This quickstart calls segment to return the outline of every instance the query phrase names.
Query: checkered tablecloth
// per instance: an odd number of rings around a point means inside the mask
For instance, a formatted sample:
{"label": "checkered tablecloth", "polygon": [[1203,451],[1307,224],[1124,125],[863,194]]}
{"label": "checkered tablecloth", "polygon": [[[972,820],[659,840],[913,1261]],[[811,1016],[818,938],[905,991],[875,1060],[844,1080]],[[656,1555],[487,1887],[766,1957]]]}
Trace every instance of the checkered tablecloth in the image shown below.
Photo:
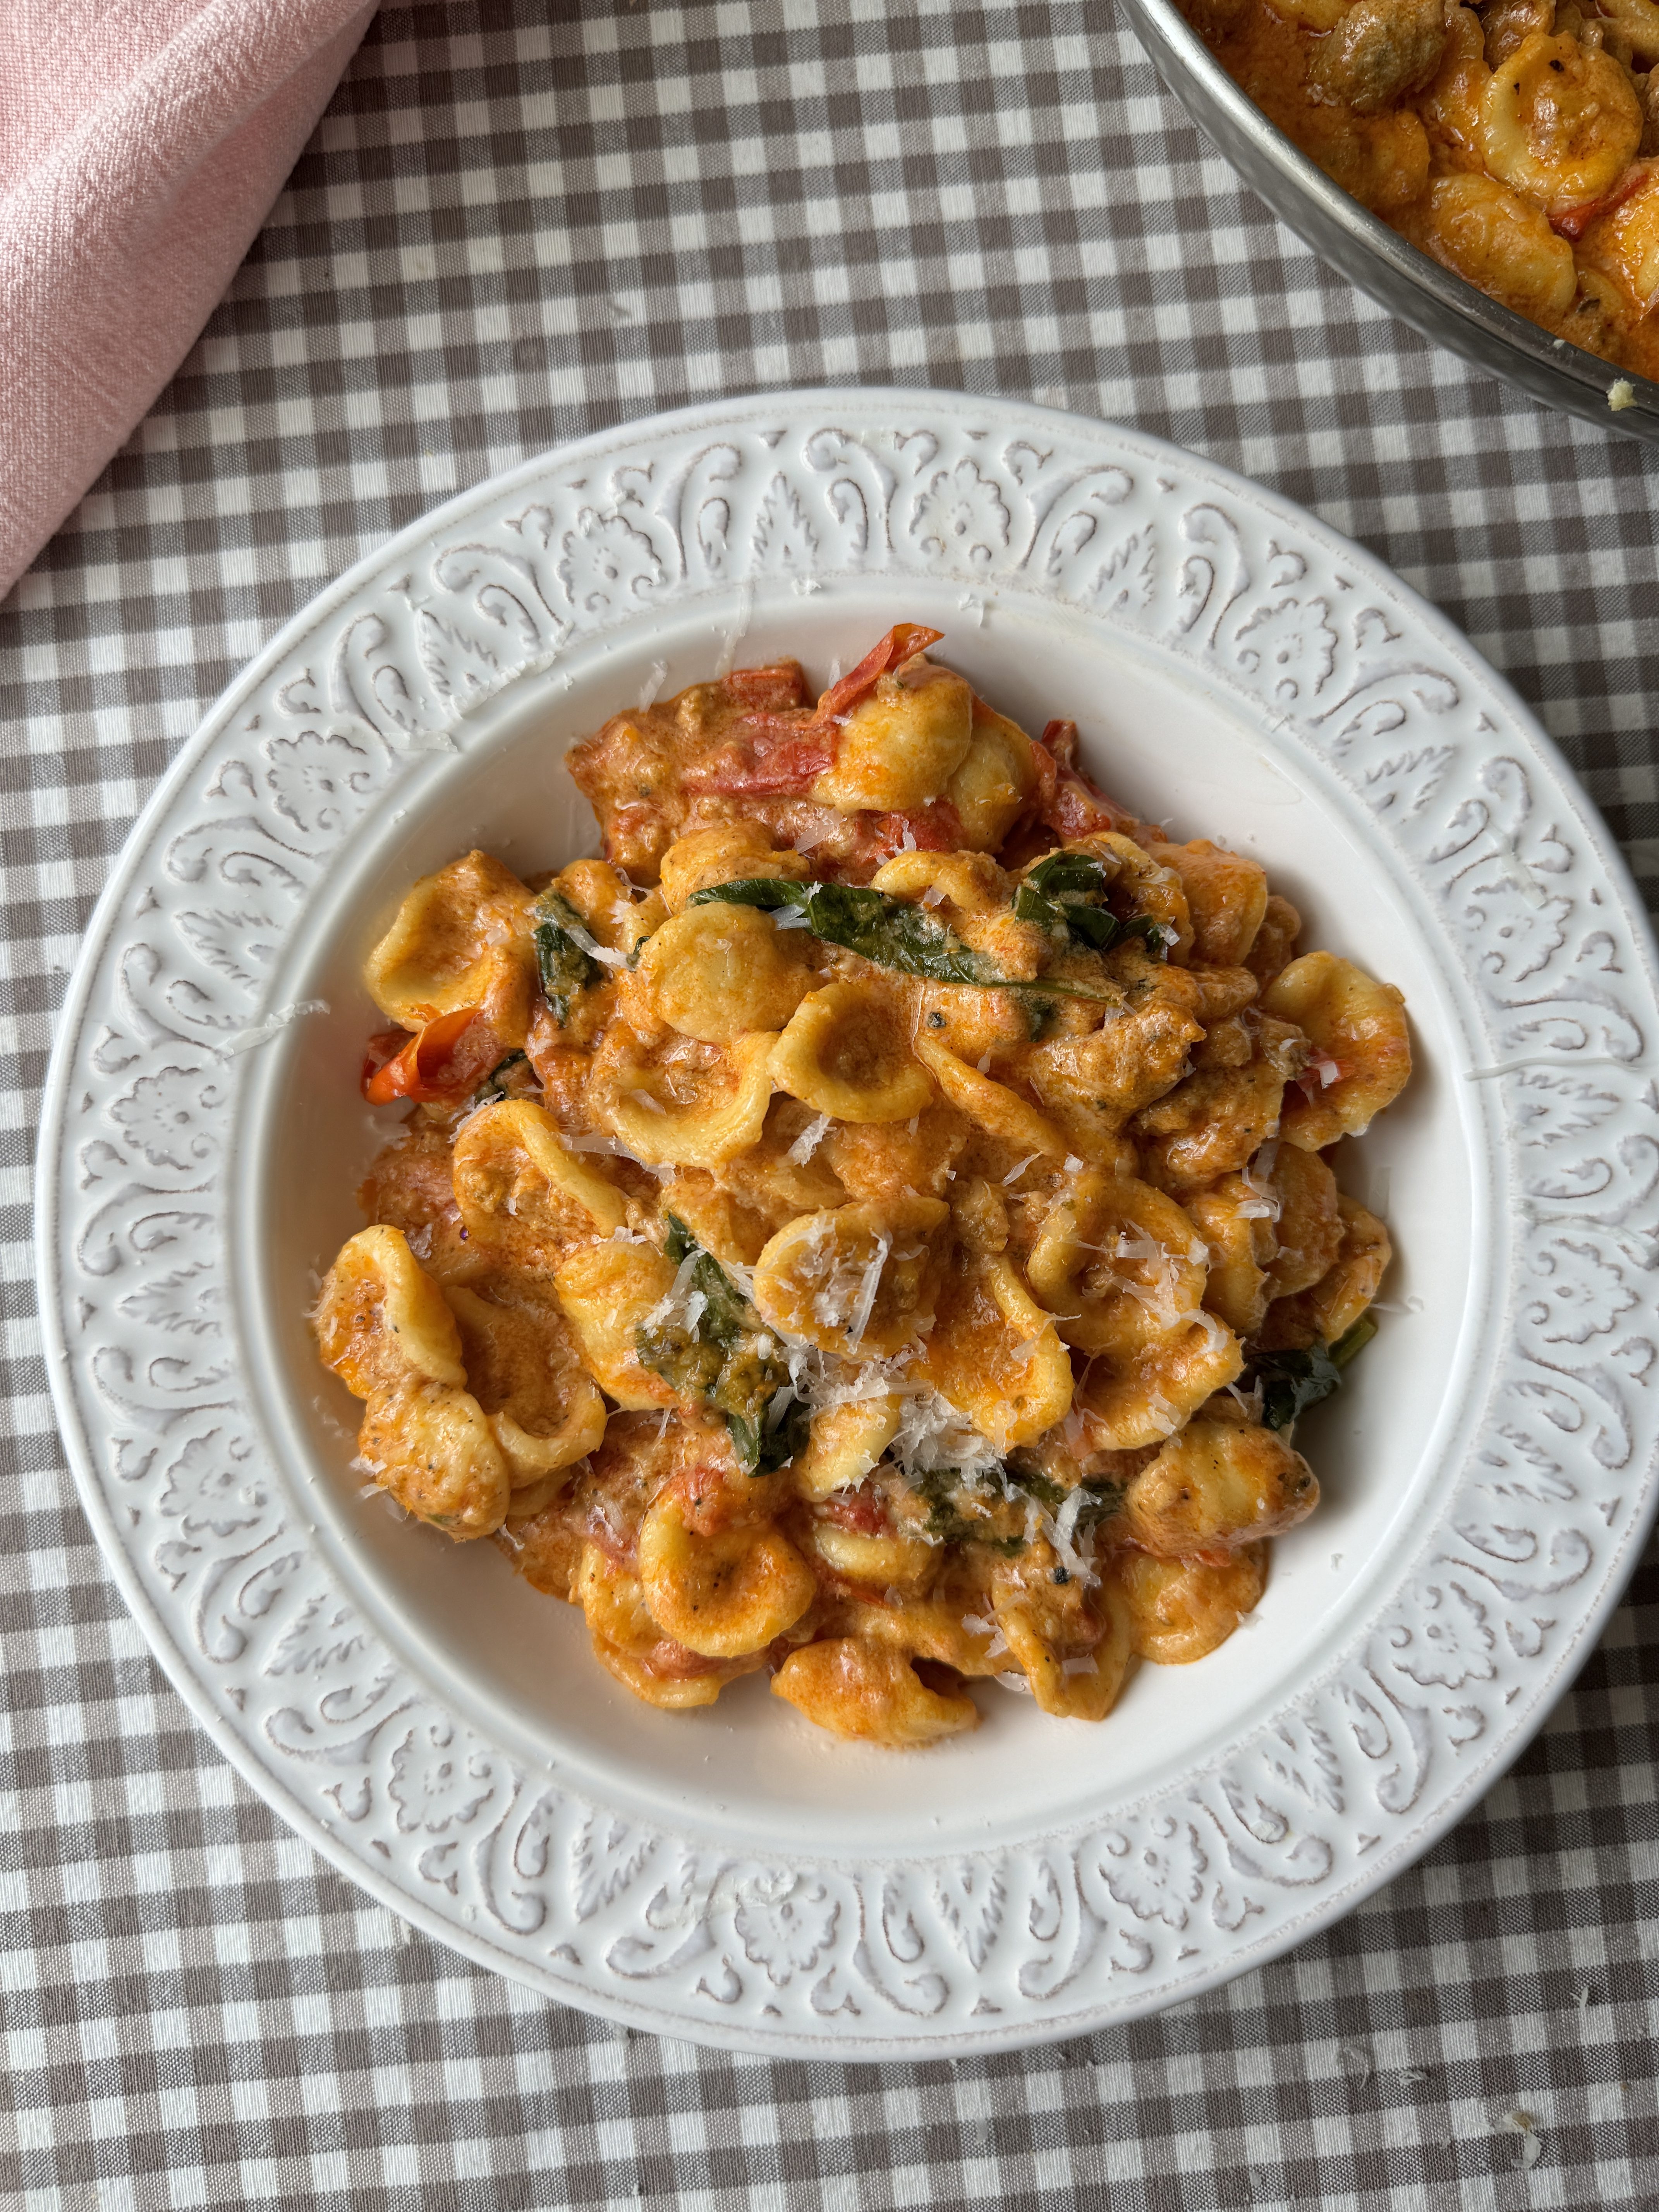
{"label": "checkered tablecloth", "polygon": [[33,1315],[28,1175],[52,1024],[82,927],[137,809],[216,692],[327,579],[438,500],[568,435],[723,391],[859,380],[1027,396],[1155,430],[1255,476],[1364,541],[1452,615],[1536,708],[1605,811],[1651,902],[1659,903],[1659,657],[1653,521],[1659,453],[1536,410],[1389,320],[1277,228],[1168,99],[1107,6],[939,0],[453,1],[384,9],[224,305],[149,418],[0,611],[0,842],[7,989],[3,1193],[5,1541],[0,1554],[0,1998],[6,2036],[0,2203],[29,2208],[316,2207],[504,2212],[523,2206],[1143,2209],[1650,2207],[1659,2201],[1653,2036],[1659,1980],[1659,1579],[1651,1563],[1545,1733],[1483,1806],[1412,1873],[1281,1963],[1142,2024],[1030,2054],[910,2066],[771,2064],[627,2033],[528,1995],[414,1933],[314,1859],[221,1762],[149,1657],[89,1537],[59,1453]]}

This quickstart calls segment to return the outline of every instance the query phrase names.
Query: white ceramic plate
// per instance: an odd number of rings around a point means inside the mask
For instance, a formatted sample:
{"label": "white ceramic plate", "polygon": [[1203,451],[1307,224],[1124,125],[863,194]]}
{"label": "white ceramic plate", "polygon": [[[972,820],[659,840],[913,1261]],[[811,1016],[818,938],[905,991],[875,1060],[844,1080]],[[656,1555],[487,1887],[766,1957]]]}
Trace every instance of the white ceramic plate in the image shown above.
{"label": "white ceramic plate", "polygon": [[[1611,842],[1535,724],[1455,632],[1374,561],[1301,512],[1191,456],[1127,432],[1006,403],[872,391],[749,398],[616,431],[528,464],[405,532],[291,623],[217,706],[138,825],[91,927],[57,1040],[39,1172],[40,1289],[57,1400],[88,1511],[159,1658],[228,1758],[316,1849],[427,1930],[557,1996],[640,2026],[780,2055],[934,2055],[1071,2034],[1191,1995],[1323,1927],[1418,1854],[1493,1782],[1583,1656],[1632,1565],[1652,1508],[1656,998],[1651,943]],[[948,659],[1027,726],[1074,715],[1097,775],[1138,811],[1259,855],[1328,945],[1406,988],[1419,1055],[1412,1089],[1352,1154],[1349,1179],[1389,1217],[1399,1251],[1379,1338],[1302,1437],[1327,1492],[1318,1516],[1284,1541],[1256,1620],[1196,1668],[1144,1668],[1107,1725],[1060,1724],[991,1688],[977,1735],[902,1757],[823,1737],[746,1680],[707,1713],[671,1717],[637,1705],[589,1659],[579,1616],[519,1583],[491,1546],[458,1548],[358,1498],[352,1400],[317,1367],[304,1319],[319,1271],[356,1226],[355,1179],[396,1121],[359,1103],[362,957],[410,878],[477,842],[527,872],[592,848],[592,822],[562,767],[562,748],[653,683],[669,693],[721,663],[796,652],[818,682],[899,617],[940,627]]]}

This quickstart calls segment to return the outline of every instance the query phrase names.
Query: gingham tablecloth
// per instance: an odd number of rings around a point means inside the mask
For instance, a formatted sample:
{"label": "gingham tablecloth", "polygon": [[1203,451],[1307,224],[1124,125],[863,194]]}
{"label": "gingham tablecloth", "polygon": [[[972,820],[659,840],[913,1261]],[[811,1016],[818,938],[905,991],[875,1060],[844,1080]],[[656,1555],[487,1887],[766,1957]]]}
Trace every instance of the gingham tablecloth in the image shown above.
{"label": "gingham tablecloth", "polygon": [[1605,811],[1650,900],[1659,889],[1659,663],[1653,521],[1659,454],[1534,409],[1387,319],[1275,226],[1168,99],[1107,7],[941,0],[726,0],[682,8],[572,0],[457,0],[383,11],[223,306],[155,410],[0,612],[0,845],[8,989],[3,1215],[4,1546],[0,1551],[0,1996],[6,2037],[0,2203],[64,2210],[270,2205],[500,2212],[523,2206],[1144,2209],[1646,2207],[1659,2202],[1653,2047],[1659,1930],[1655,1691],[1659,1580],[1651,1562],[1553,1720],[1504,1783],[1417,1869],[1281,1963],[1144,2023],[1029,2054],[918,2065],[771,2064],[626,2033],[540,2000],[417,1936],[312,1856],[221,1762],[152,1662],[91,1541],[59,1453],[33,1313],[28,1177],[52,1024],[82,927],[137,809],[220,687],[325,580],[438,500],[567,436],[721,391],[860,380],[1025,395],[1152,429],[1259,477],[1366,543],[1449,612],[1538,710]]}

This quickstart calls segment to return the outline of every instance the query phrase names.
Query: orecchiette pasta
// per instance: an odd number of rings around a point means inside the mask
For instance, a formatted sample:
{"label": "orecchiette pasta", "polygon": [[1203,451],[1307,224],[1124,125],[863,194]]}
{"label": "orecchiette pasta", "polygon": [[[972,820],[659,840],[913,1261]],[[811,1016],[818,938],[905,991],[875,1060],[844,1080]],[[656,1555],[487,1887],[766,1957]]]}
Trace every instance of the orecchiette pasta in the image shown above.
{"label": "orecchiette pasta", "polygon": [[752,1147],[761,1133],[773,1089],[771,1058],[777,1037],[768,1031],[743,1036],[725,1048],[670,1047],[670,1053],[653,1053],[633,1031],[614,1030],[595,1055],[589,1097],[595,1117],[635,1158],[651,1166],[667,1165],[714,1169]]}
{"label": "orecchiette pasta", "polygon": [[1259,1602],[1265,1587],[1267,1545],[1256,1541],[1229,1553],[1223,1558],[1164,1557],[1131,1547],[1121,1553],[1118,1569],[1128,1611],[1133,1649],[1139,1656],[1158,1665],[1190,1664],[1219,1647]]}
{"label": "orecchiette pasta", "polygon": [[1300,1028],[1316,1049],[1298,1088],[1287,1091],[1280,1127],[1287,1141],[1309,1152],[1322,1151],[1346,1134],[1362,1134],[1376,1114],[1392,1102],[1410,1078],[1411,1050],[1402,994],[1394,987],[1375,981],[1351,963],[1327,952],[1313,952],[1289,963],[1262,995],[1263,1012]]}
{"label": "orecchiette pasta", "polygon": [[512,1487],[512,1469],[467,1383],[459,1333],[441,1288],[419,1267],[401,1231],[377,1224],[360,1232],[343,1248],[323,1285],[315,1320],[323,1359],[367,1405],[359,1439],[361,1459],[377,1483],[410,1511],[459,1540],[490,1534],[505,1518]]}
{"label": "orecchiette pasta", "polygon": [[1141,1109],[1133,1124],[1148,1172],[1160,1185],[1176,1192],[1203,1186],[1244,1166],[1263,1144],[1279,1133],[1288,1080],[1306,1060],[1305,1039],[1292,1024],[1259,1015],[1246,1027],[1243,1018],[1212,1029],[1200,1050],[1206,1060],[1162,1099]]}
{"label": "orecchiette pasta", "polygon": [[999,1565],[993,1581],[994,1617],[1041,1709],[1056,1717],[1098,1722],[1105,1718],[1116,1702],[1135,1656],[1132,1620],[1125,1594],[1114,1578],[1091,1593],[1068,1576],[1051,1544],[1039,1538],[1018,1560]]}
{"label": "orecchiette pasta", "polygon": [[1659,7],[1651,0],[1179,0],[1195,27],[1264,112],[1334,180],[1421,250],[1555,336],[1650,378],[1659,373],[1659,328],[1651,312],[1659,283],[1659,225],[1650,175],[1655,147],[1653,67],[1659,63]]}
{"label": "orecchiette pasta", "polygon": [[589,1158],[568,1152],[547,1111],[526,1099],[488,1104],[471,1116],[454,1139],[452,1170],[456,1206],[471,1237],[522,1267],[550,1269],[570,1245],[623,1229],[627,1217],[623,1195]]}
{"label": "orecchiette pasta", "polygon": [[1038,774],[1031,742],[1016,725],[975,698],[969,751],[947,781],[942,798],[957,816],[963,844],[977,853],[994,853],[1027,807],[1037,786]]}
{"label": "orecchiette pasta", "polygon": [[1319,1485],[1304,1459],[1273,1431],[1231,1419],[1200,1418],[1189,1421],[1128,1487],[1124,1509],[1129,1533],[1143,1549],[1159,1557],[1178,1557],[1226,1549],[1281,1533],[1308,1516],[1318,1504]]}
{"label": "orecchiette pasta", "polygon": [[924,1682],[906,1654],[862,1638],[843,1638],[819,1640],[790,1654],[774,1677],[771,1689],[819,1726],[843,1737],[866,1740],[899,1749],[921,1747],[976,1728],[980,1717],[977,1707],[964,1692],[937,1689]]}
{"label": "orecchiette pasta", "polygon": [[665,1026],[711,1045],[730,1045],[752,1032],[781,1030],[811,989],[812,976],[807,961],[808,943],[801,933],[782,932],[755,908],[721,902],[690,908],[668,919],[646,942],[637,968],[653,1015]]}
{"label": "orecchiette pasta", "polygon": [[967,758],[972,740],[973,694],[963,678],[919,658],[895,674],[882,676],[872,693],[852,709],[842,723],[836,758],[812,786],[811,797],[820,805],[844,811],[903,811],[925,806],[944,795],[951,779]]}
{"label": "orecchiette pasta", "polygon": [[1113,1450],[1134,1450],[1172,1436],[1207,1399],[1237,1381],[1245,1367],[1244,1350],[1231,1330],[1212,1315],[1200,1311],[1188,1325],[1157,1338],[1142,1349],[1123,1358],[1097,1357],[1079,1380],[1079,1392],[1101,1447]]}
{"label": "orecchiette pasta", "polygon": [[596,1658],[620,1681],[644,1701],[670,1711],[713,1705],[726,1685],[760,1663],[751,1654],[721,1662],[695,1651],[665,1633],[650,1610],[641,1581],[598,1545],[585,1547],[575,1578],[574,1597],[583,1610]]}
{"label": "orecchiette pasta", "polygon": [[476,851],[416,884],[404,901],[391,928],[368,956],[364,979],[381,1012],[411,1030],[444,1014],[465,1008],[480,1008],[505,1046],[523,1048],[536,976],[532,938],[532,894],[508,869],[489,855]]}
{"label": "orecchiette pasta", "polygon": [[[570,758],[601,819],[605,854],[524,882],[487,854],[470,854],[416,885],[368,963],[376,1003],[399,1027],[371,1046],[363,1093],[409,1115],[359,1193],[370,1222],[335,1258],[314,1316],[323,1360],[362,1401],[357,1466],[416,1516],[457,1540],[489,1534],[529,1587],[579,1607],[597,1662],[618,1686],[665,1711],[706,1706],[754,1672],[801,1717],[839,1735],[902,1749],[966,1733],[980,1718],[969,1686],[1001,1676],[1048,1716],[1101,1723],[1131,1691],[1136,1660],[1187,1664],[1215,1649],[1262,1598],[1270,1541],[1314,1510],[1319,1485],[1291,1436],[1297,1413],[1337,1387],[1392,1255],[1387,1228],[1341,1188],[1339,1146],[1394,1097],[1411,1069],[1400,994],[1326,951],[1297,952],[1302,918],[1256,864],[1217,842],[1154,835],[1087,781],[1066,722],[1033,740],[927,653],[938,634],[902,623],[814,702],[794,662],[744,670],[616,718]],[[1428,67],[1427,6],[1389,30],[1370,0],[1297,0],[1310,35],[1340,34],[1321,80],[1334,100]],[[1243,20],[1257,0],[1208,0],[1212,26]]]}
{"label": "orecchiette pasta", "polygon": [[860,1398],[825,1408],[814,1416],[806,1448],[797,1456],[793,1469],[796,1484],[804,1496],[815,1501],[859,1484],[878,1465],[899,1430],[903,1406],[896,1393],[885,1393],[869,1398]]}
{"label": "orecchiette pasta", "polygon": [[1276,1249],[1267,1264],[1267,1283],[1270,1299],[1291,1296],[1318,1281],[1335,1260],[1341,1235],[1337,1187],[1334,1172],[1318,1155],[1287,1145],[1278,1146],[1267,1176]]}
{"label": "orecchiette pasta", "polygon": [[683,914],[696,893],[713,885],[753,878],[781,878],[805,882],[811,873],[806,858],[780,845],[764,824],[752,819],[718,823],[683,837],[669,847],[662,860],[660,894],[672,915]]}
{"label": "orecchiette pasta", "polygon": [[1393,1254],[1388,1231],[1375,1215],[1340,1192],[1334,1194],[1339,1232],[1328,1270],[1298,1291],[1274,1300],[1260,1334],[1267,1348],[1340,1342],[1363,1316],[1374,1299]]}
{"label": "orecchiette pasta", "polygon": [[1033,1290],[1056,1316],[1056,1328],[1066,1342],[1086,1352],[1129,1353],[1183,1327],[1203,1303],[1207,1263],[1207,1250],[1182,1208],[1152,1186],[1128,1178],[1086,1172],[1047,1217],[1025,1270]]}
{"label": "orecchiette pasta", "polygon": [[906,1039],[897,1010],[880,995],[849,983],[832,983],[802,998],[773,1049],[770,1067],[773,1082],[817,1113],[847,1123],[904,1122],[922,1111],[933,1100],[933,1085]]}
{"label": "orecchiette pasta", "polygon": [[1540,34],[1533,36],[1492,72],[1482,99],[1482,148],[1488,172],[1554,215],[1601,198],[1636,155],[1642,136],[1643,111],[1627,70],[1611,53],[1572,37]]}
{"label": "orecchiette pasta", "polygon": [[916,1054],[936,1079],[943,1094],[957,1109],[988,1133],[1017,1150],[1060,1158],[1070,1154],[1071,1146],[1064,1133],[1013,1090],[966,1063],[922,1030],[914,1039]]}
{"label": "orecchiette pasta", "polygon": [[938,1390],[1000,1453],[1031,1443],[1064,1419],[1071,1407],[1073,1382],[1071,1364],[1051,1316],[1036,1304],[1012,1260],[997,1255],[951,1272],[945,1283],[938,1320],[927,1342],[925,1369]]}
{"label": "orecchiette pasta", "polygon": [[508,1466],[515,1502],[527,1487],[544,1490],[548,1479],[586,1457],[603,1440],[608,1413],[602,1392],[581,1365],[556,1297],[514,1305],[455,1284],[444,1293],[459,1329],[469,1387]]}
{"label": "orecchiette pasta", "polygon": [[1209,1188],[1187,1195],[1183,1208],[1206,1243],[1208,1264],[1203,1303],[1240,1337],[1251,1337],[1261,1324],[1268,1304],[1267,1269],[1277,1255],[1276,1205],[1242,1173],[1228,1175]]}
{"label": "orecchiette pasta", "polygon": [[638,1553],[641,1586],[651,1616],[665,1633],[703,1656],[731,1659],[760,1651],[794,1625],[812,1602],[817,1586],[800,1553],[775,1528],[744,1522],[705,1533],[689,1526],[681,1498],[671,1490],[653,1504],[639,1529]]}
{"label": "orecchiette pasta", "polygon": [[583,1359],[605,1393],[623,1409],[672,1407],[675,1394],[662,1377],[641,1364],[638,1338],[647,1316],[672,1295],[676,1270],[659,1249],[648,1243],[606,1241],[574,1247],[558,1263],[552,1275],[557,1296],[576,1335]]}
{"label": "orecchiette pasta", "polygon": [[899,1200],[888,1208],[861,1203],[799,1217],[769,1242],[754,1270],[754,1299],[761,1316],[774,1328],[809,1342],[826,1352],[888,1357],[899,1351],[932,1316],[943,1271],[941,1257],[928,1239],[950,1213],[944,1201],[918,1197]]}
{"label": "orecchiette pasta", "polygon": [[1150,848],[1154,858],[1176,871],[1186,897],[1194,933],[1191,956],[1195,962],[1223,968],[1244,964],[1266,915],[1269,895],[1265,868],[1204,838],[1181,845],[1157,844]]}
{"label": "orecchiette pasta", "polygon": [[874,1591],[921,1591],[931,1583],[939,1564],[937,1547],[921,1537],[865,1533],[826,1518],[812,1522],[807,1539],[810,1548],[832,1573],[851,1585],[866,1585]]}

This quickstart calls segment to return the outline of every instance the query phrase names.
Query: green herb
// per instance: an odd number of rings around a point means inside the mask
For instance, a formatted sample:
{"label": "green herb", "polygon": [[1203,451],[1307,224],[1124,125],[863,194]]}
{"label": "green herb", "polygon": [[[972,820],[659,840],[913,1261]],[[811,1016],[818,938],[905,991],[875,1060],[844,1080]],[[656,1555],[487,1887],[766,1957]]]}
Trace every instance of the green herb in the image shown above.
{"label": "green herb", "polygon": [[666,1233],[665,1246],[665,1255],[677,1267],[699,1249],[695,1239],[684,1222],[676,1215],[670,1213],[665,1216]]}
{"label": "green herb", "polygon": [[587,949],[593,942],[590,930],[574,907],[550,888],[541,894],[534,906],[533,940],[542,988],[557,1024],[567,1024],[574,997],[601,981],[602,967]]}
{"label": "green herb", "polygon": [[1061,850],[1044,857],[1029,870],[1016,895],[1013,909],[1016,919],[1038,923],[1086,948],[1103,952],[1132,939],[1139,937],[1152,957],[1163,957],[1166,946],[1160,923],[1151,915],[1139,915],[1123,921],[1111,913],[1104,904],[1109,881],[1102,861],[1091,854]]}
{"label": "green herb", "polygon": [[1340,1384],[1340,1375],[1322,1343],[1304,1349],[1259,1352],[1246,1372],[1245,1382],[1261,1390],[1264,1425],[1278,1431],[1289,1431],[1302,1412],[1328,1398]]}
{"label": "green herb", "polygon": [[1343,1370],[1377,1333],[1377,1324],[1368,1313],[1360,1316],[1342,1336],[1329,1346],[1331,1362],[1339,1370]]}
{"label": "green herb", "polygon": [[1028,979],[1007,977],[919,905],[869,888],[818,882],[800,883],[783,878],[747,878],[703,888],[691,896],[690,905],[722,902],[775,912],[787,907],[799,907],[811,933],[881,966],[927,979],[974,987],[1032,991],[1095,1000],[1110,1000],[1117,995],[1109,988],[1048,976]]}
{"label": "green herb", "polygon": [[724,1417],[740,1465],[752,1476],[785,1465],[805,1445],[807,1410],[798,1402],[785,1406],[775,1419],[771,1409],[791,1380],[776,1339],[714,1255],[700,1247],[682,1220],[670,1214],[665,1254],[677,1266],[695,1258],[688,1288],[704,1300],[691,1328],[672,1319],[655,1328],[641,1328],[636,1340],[641,1363],[664,1377],[681,1397],[703,1399]]}
{"label": "green herb", "polygon": [[528,1065],[527,1054],[522,1049],[509,1053],[494,1067],[469,1102],[469,1110],[501,1101],[509,1095],[506,1079],[515,1067]]}
{"label": "green herb", "polygon": [[1243,1379],[1246,1386],[1257,1386],[1261,1393],[1264,1424],[1278,1431],[1290,1431],[1300,1413],[1329,1396],[1341,1385],[1344,1370],[1376,1333],[1376,1323],[1368,1316],[1362,1316],[1342,1337],[1328,1346],[1320,1342],[1305,1349],[1259,1352],[1251,1362]]}
{"label": "green herb", "polygon": [[[1074,1526],[1078,1534],[1115,1516],[1121,1510],[1126,1486],[1106,1477],[1083,1483],[1084,1501],[1078,1512]],[[1007,1479],[1052,1512],[1058,1511],[1071,1493],[1065,1487],[1033,1468],[1023,1466],[1017,1460],[1006,1466]]]}
{"label": "green herb", "polygon": [[1001,1495],[963,1487],[957,1468],[938,1468],[912,1476],[911,1485],[929,1506],[926,1530],[939,1542],[975,1543],[1004,1556],[1012,1556],[1025,1547],[1023,1527],[1011,1533],[1007,1524],[1018,1510],[1012,1501]]}

